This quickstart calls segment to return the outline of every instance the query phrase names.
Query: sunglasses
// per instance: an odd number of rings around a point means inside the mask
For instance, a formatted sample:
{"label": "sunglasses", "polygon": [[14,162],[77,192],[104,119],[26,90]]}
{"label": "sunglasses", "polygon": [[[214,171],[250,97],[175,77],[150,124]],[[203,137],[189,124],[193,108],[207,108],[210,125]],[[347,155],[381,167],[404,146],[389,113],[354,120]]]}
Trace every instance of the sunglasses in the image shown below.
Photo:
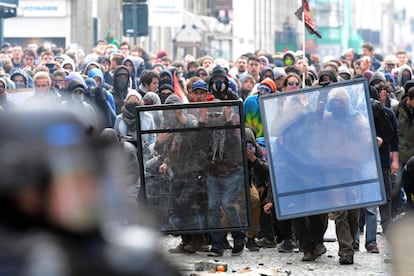
{"label": "sunglasses", "polygon": [[198,72],[200,73],[196,73],[196,76],[200,77],[201,76],[208,76],[208,74],[204,72]]}
{"label": "sunglasses", "polygon": [[299,82],[288,82],[287,84],[290,86],[298,86],[299,84]]}
{"label": "sunglasses", "polygon": [[258,93],[262,95],[267,94],[271,94],[272,92],[271,88],[265,85],[259,85],[257,88]]}
{"label": "sunglasses", "polygon": [[210,118],[218,118],[222,116],[223,114],[223,112],[207,112],[207,116]]}

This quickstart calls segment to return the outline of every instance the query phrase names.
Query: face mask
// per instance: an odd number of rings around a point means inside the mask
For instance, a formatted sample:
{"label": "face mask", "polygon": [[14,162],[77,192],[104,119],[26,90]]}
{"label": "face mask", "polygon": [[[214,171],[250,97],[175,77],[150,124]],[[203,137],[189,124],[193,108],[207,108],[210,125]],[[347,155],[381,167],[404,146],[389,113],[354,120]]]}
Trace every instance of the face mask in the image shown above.
{"label": "face mask", "polygon": [[25,87],[25,86],[24,82],[15,82],[16,89],[26,88]]}
{"label": "face mask", "polygon": [[403,73],[401,80],[401,86],[404,86],[407,81],[411,80],[411,76],[405,75]]}
{"label": "face mask", "polygon": [[219,92],[224,92],[224,91],[226,87],[224,83],[225,82],[223,82],[220,80],[216,80],[213,84],[213,90],[218,92],[221,93]]}
{"label": "face mask", "polygon": [[395,65],[393,64],[386,64],[384,67],[385,74],[386,73],[391,73],[391,72],[395,67]]}
{"label": "face mask", "polygon": [[160,87],[164,84],[167,84],[172,85],[172,83],[171,79],[167,78],[163,79],[160,79],[159,83],[159,87]]}
{"label": "face mask", "polygon": [[169,96],[173,93],[167,93],[169,94],[163,93],[158,93],[159,96],[162,104],[164,104],[166,99],[169,97],[167,96]]}
{"label": "face mask", "polygon": [[124,75],[121,77],[116,78],[116,85],[118,88],[118,89],[122,91],[127,90],[128,86],[128,81],[129,81],[127,77],[125,76],[127,75]]}
{"label": "face mask", "polygon": [[332,114],[332,116],[339,119],[344,118],[348,114],[348,110],[345,104],[335,104],[331,103],[329,110]]}
{"label": "face mask", "polygon": [[289,58],[286,58],[284,62],[286,66],[294,65],[293,64],[293,59]]}
{"label": "face mask", "polygon": [[188,72],[187,75],[187,79],[191,78],[192,77],[196,76],[196,72]]}
{"label": "face mask", "polygon": [[135,102],[129,102],[131,103],[127,103],[125,104],[125,108],[128,112],[132,113],[135,112],[135,109],[138,105],[139,107],[139,104]]}
{"label": "face mask", "polygon": [[266,85],[259,85],[257,88],[258,93],[261,95],[271,94],[272,93],[271,88]]}
{"label": "face mask", "polygon": [[78,94],[72,93],[72,97],[71,95],[73,101],[80,102],[84,100],[84,94],[82,93],[83,94]]}

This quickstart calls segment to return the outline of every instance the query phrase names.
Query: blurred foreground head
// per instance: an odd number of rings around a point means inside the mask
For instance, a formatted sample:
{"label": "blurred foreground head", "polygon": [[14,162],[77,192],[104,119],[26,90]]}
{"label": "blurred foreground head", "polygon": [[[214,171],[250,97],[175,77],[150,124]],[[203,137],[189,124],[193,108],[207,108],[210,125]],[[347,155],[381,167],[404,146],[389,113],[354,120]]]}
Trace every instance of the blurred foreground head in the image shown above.
{"label": "blurred foreground head", "polygon": [[395,275],[412,275],[414,270],[414,266],[412,258],[414,251],[414,215],[412,211],[406,214],[398,219],[391,225],[390,230],[388,235],[390,244],[391,245],[392,261]]}
{"label": "blurred foreground head", "polygon": [[[89,231],[97,226],[101,217],[99,213],[104,187],[104,180],[110,181],[111,174],[106,163],[108,151],[114,151],[113,158],[118,158],[110,141],[105,141],[98,136],[87,135],[88,130],[80,120],[71,113],[60,111],[31,111],[25,112],[2,113],[0,117],[0,127],[3,131],[0,134],[0,198],[1,196],[0,211],[1,223],[21,230],[33,226],[47,225],[73,232]],[[103,176],[103,172],[107,172],[109,176]]]}
{"label": "blurred foreground head", "polygon": [[109,224],[113,221],[141,221],[144,225],[152,222],[145,213],[146,219],[140,217],[139,206],[132,206],[127,204],[125,192],[127,184],[126,162],[119,142],[111,136],[91,133],[89,127],[82,122],[83,118],[66,111],[37,111],[1,112],[0,121],[0,158],[0,224],[21,229],[25,229],[39,224],[56,227],[71,232],[78,232],[89,231]]}
{"label": "blurred foreground head", "polygon": [[[125,203],[127,196],[122,192],[125,178],[124,168],[126,168],[119,143],[107,135],[92,135],[81,121],[72,113],[61,111],[30,111],[28,112],[5,112],[0,114],[0,206],[0,250],[18,260],[16,268],[22,270],[31,268],[25,261],[28,256],[36,256],[36,268],[46,269],[35,275],[90,275],[94,273],[101,275],[179,275],[170,264],[163,260],[159,254],[157,245],[158,235],[147,226],[143,218],[140,225],[125,225],[135,219],[129,214],[146,213],[138,205],[130,213]],[[49,239],[37,239],[36,233],[46,234]],[[152,272],[147,268],[157,263]],[[62,269],[62,274],[56,273],[55,268]],[[0,263],[0,272],[5,268]],[[76,262],[70,257],[76,256]],[[51,255],[57,257],[49,260]],[[94,247],[94,253],[89,252]]]}

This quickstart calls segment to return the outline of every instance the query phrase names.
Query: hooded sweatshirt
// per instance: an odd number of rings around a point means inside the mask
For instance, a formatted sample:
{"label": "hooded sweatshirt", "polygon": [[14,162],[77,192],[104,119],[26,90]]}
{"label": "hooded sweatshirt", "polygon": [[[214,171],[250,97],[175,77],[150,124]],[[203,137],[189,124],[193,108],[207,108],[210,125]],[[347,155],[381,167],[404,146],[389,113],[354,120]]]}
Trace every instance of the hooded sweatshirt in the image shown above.
{"label": "hooded sweatshirt", "polygon": [[274,74],[273,69],[269,66],[265,66],[262,70],[259,75],[260,75],[260,81],[261,81],[265,79],[265,74],[266,72],[270,72],[272,76],[272,79],[274,79]]}
{"label": "hooded sweatshirt", "polygon": [[34,85],[33,79],[23,70],[19,68],[17,68],[13,70],[10,76],[10,78],[14,83],[14,80],[15,76],[19,75],[23,76],[25,84],[25,87],[15,87],[18,88],[32,88],[36,87]]}
{"label": "hooded sweatshirt", "polygon": [[[399,67],[399,69],[397,79],[397,85],[401,87],[404,87],[405,82],[407,82],[409,80],[413,79],[413,74],[412,70],[409,65],[405,64]],[[404,71],[408,71],[410,73],[410,77],[408,79],[404,78],[403,73]]]}
{"label": "hooded sweatshirt", "polygon": [[76,67],[74,61],[69,57],[68,57],[64,59],[61,65],[63,69],[66,66],[64,65],[68,65],[68,64],[72,66],[72,70],[75,71],[76,71]]}
{"label": "hooded sweatshirt", "polygon": [[140,77],[145,68],[145,63],[143,59],[139,57],[134,57],[130,56],[130,57],[125,58],[122,63],[122,65],[126,65],[124,64],[129,61],[130,62],[132,63],[133,69],[131,73],[130,71],[131,83],[131,87],[134,89],[138,89],[140,81]]}
{"label": "hooded sweatshirt", "polygon": [[[145,94],[143,98],[144,104],[145,105],[161,105],[161,101],[160,98],[157,93],[150,91],[146,93]],[[151,111],[151,113],[153,116],[155,125],[157,129],[160,128],[162,120],[163,120],[162,110],[154,110],[156,111]]]}
{"label": "hooded sweatshirt", "polygon": [[[171,72],[168,70],[164,70],[160,72],[159,77],[160,75],[159,87],[163,85],[164,84],[168,84],[172,86],[174,86],[173,80],[173,76]],[[169,80],[166,79],[168,77]],[[165,79],[163,79],[164,77]]]}
{"label": "hooded sweatshirt", "polygon": [[116,117],[116,110],[114,97],[110,92],[105,89],[104,88],[105,79],[103,73],[100,69],[96,68],[94,68],[89,71],[88,76],[89,78],[99,77],[101,81],[100,89],[105,92],[108,104],[111,110],[111,115],[112,121],[114,124]]}
{"label": "hooded sweatshirt", "polygon": [[[125,66],[121,65],[121,66],[115,69],[113,75],[113,87],[112,92],[114,97],[116,108],[116,114],[120,114],[122,106],[123,106],[125,98],[128,93],[129,81],[129,72],[127,68]],[[127,78],[120,78],[121,76],[125,76]]]}

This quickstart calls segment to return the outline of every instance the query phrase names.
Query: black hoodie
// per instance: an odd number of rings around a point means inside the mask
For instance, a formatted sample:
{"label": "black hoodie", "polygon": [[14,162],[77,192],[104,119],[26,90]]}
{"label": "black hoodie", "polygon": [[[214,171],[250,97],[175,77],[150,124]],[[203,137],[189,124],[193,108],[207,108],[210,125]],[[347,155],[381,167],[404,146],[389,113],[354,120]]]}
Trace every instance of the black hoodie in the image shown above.
{"label": "black hoodie", "polygon": [[[116,109],[116,113],[117,115],[121,113],[121,109],[124,104],[124,102],[125,98],[128,93],[129,82],[130,76],[128,69],[124,66],[122,65],[114,70],[113,79],[113,88],[112,93],[114,97]],[[122,76],[126,76],[126,78],[119,78]]]}

